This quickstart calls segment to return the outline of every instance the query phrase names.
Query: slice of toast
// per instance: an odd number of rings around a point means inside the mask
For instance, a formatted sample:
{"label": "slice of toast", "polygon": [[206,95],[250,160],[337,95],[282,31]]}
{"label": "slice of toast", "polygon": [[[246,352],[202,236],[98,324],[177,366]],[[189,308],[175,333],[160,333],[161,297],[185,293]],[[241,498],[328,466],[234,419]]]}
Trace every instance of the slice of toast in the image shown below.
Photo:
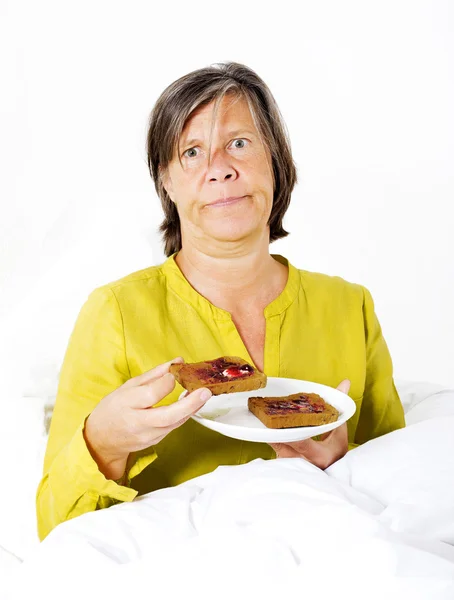
{"label": "slice of toast", "polygon": [[251,412],[264,423],[266,427],[273,428],[283,428],[313,426],[325,424],[337,421],[340,412],[334,407],[323,400],[318,394],[310,393],[299,393],[287,396],[277,397],[249,397],[248,402],[248,407]]}
{"label": "slice of toast", "polygon": [[220,394],[255,390],[266,386],[267,376],[239,357],[224,356],[213,360],[195,363],[171,364],[170,371],[181,386],[191,392],[202,387],[209,388],[213,395],[220,395]]}

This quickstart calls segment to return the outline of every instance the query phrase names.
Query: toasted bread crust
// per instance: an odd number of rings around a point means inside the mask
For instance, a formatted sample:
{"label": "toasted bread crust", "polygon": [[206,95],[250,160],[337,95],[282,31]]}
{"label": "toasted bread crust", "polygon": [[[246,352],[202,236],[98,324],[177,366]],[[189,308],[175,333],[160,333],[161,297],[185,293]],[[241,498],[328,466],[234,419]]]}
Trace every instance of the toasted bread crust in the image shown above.
{"label": "toasted bread crust", "polygon": [[[337,421],[340,412],[334,407],[326,402],[318,394],[302,393],[287,396],[275,397],[250,397],[248,400],[248,407],[251,412],[264,423],[266,427],[278,429],[295,427],[314,426],[325,424]],[[295,403],[295,401],[303,402],[303,406],[299,409],[294,410],[285,408],[284,404]],[[317,412],[309,412],[312,410],[317,410]],[[300,400],[303,396],[304,401]]]}
{"label": "toasted bread crust", "polygon": [[[173,374],[180,385],[190,392],[202,387],[209,389],[213,395],[255,390],[266,386],[267,376],[263,373],[259,371],[240,357],[224,356],[208,361],[204,361],[196,363],[180,363],[171,365],[169,371]],[[222,376],[217,369],[213,367],[213,364],[223,364],[221,361],[237,368],[244,365],[248,365],[251,370],[250,374],[227,380],[224,381]]]}

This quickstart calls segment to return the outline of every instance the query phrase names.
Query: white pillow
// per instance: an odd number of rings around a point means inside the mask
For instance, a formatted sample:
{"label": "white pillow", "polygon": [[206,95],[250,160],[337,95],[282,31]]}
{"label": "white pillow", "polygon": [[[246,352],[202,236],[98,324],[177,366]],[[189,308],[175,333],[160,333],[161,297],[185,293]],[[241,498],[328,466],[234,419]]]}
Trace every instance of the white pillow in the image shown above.
{"label": "white pillow", "polygon": [[368,442],[351,451],[342,459],[327,469],[328,474],[350,484],[354,488],[363,492],[382,503],[385,509],[380,516],[381,521],[395,531],[421,535],[427,538],[441,541],[454,545],[454,391],[444,393],[443,416],[436,416],[429,401],[425,401],[430,411],[427,418]]}
{"label": "white pillow", "polygon": [[403,406],[406,417],[406,423],[410,424],[419,419],[414,415],[419,415],[421,420],[429,417],[434,412],[429,409],[427,404],[422,404],[422,410],[418,409],[416,412],[412,412],[421,404],[430,399],[430,406],[437,405],[435,413],[444,408],[436,401],[432,403],[432,398],[442,393],[451,394],[453,390],[440,385],[429,382],[417,381],[412,381],[396,379],[395,382],[397,390]]}
{"label": "white pillow", "polygon": [[27,275],[27,287],[8,290],[11,296],[16,298],[14,305],[0,320],[1,339],[0,344],[0,373],[3,393],[16,396],[27,394],[39,396],[41,391],[30,386],[45,373],[53,373],[53,388],[48,394],[55,396],[56,378],[62,362],[69,338],[79,312],[88,295],[97,287],[159,262],[162,258],[155,246],[154,236],[138,225],[137,220],[121,207],[94,206],[86,222],[74,224],[77,231],[68,231],[67,240],[59,239],[58,222],[56,231],[50,229],[49,236],[58,238],[52,243],[58,251],[50,257],[43,252],[42,260],[48,265],[37,277],[33,272]]}
{"label": "white pillow", "polygon": [[4,484],[0,498],[0,546],[20,558],[24,558],[39,542],[36,523],[35,500],[37,487],[41,478],[44,455],[47,438],[45,430],[45,401],[41,398],[33,398],[3,397],[4,404],[0,426],[0,470]]}

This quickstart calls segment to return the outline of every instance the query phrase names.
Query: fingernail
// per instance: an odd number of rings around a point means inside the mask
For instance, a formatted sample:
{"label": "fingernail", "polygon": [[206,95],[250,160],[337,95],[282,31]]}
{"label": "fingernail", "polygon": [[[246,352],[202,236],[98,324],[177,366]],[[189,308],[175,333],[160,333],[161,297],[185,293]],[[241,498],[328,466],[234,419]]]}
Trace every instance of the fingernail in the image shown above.
{"label": "fingernail", "polygon": [[201,393],[200,398],[203,401],[209,400],[208,399],[212,396],[212,392],[210,390],[206,389]]}
{"label": "fingernail", "polygon": [[171,363],[180,362],[184,362],[184,359],[181,357],[177,357],[173,359],[169,362]]}

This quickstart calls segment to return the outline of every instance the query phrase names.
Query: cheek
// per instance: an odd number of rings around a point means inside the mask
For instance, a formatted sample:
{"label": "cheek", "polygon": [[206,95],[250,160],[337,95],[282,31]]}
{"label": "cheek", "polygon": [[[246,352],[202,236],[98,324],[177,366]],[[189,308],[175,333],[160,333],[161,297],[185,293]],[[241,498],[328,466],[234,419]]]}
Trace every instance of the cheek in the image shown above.
{"label": "cheek", "polygon": [[272,171],[270,170],[270,166],[266,160],[266,158],[262,153],[251,160],[247,168],[252,179],[256,184],[258,188],[265,191],[269,192],[270,190],[273,191],[273,180]]}
{"label": "cheek", "polygon": [[256,179],[256,183],[255,188],[261,199],[261,203],[263,203],[265,210],[269,212],[271,209],[273,201],[273,181],[267,174],[262,172],[259,178]]}
{"label": "cheek", "polygon": [[181,179],[174,183],[174,193],[176,206],[180,215],[190,214],[194,212],[196,201],[195,199],[198,197],[193,181],[188,178],[184,180]]}
{"label": "cheek", "polygon": [[203,216],[201,212],[201,208],[198,200],[199,196],[194,193],[188,193],[188,190],[186,188],[184,197],[180,196],[180,199],[178,203],[178,210],[180,221],[185,222],[188,226],[200,224]]}

